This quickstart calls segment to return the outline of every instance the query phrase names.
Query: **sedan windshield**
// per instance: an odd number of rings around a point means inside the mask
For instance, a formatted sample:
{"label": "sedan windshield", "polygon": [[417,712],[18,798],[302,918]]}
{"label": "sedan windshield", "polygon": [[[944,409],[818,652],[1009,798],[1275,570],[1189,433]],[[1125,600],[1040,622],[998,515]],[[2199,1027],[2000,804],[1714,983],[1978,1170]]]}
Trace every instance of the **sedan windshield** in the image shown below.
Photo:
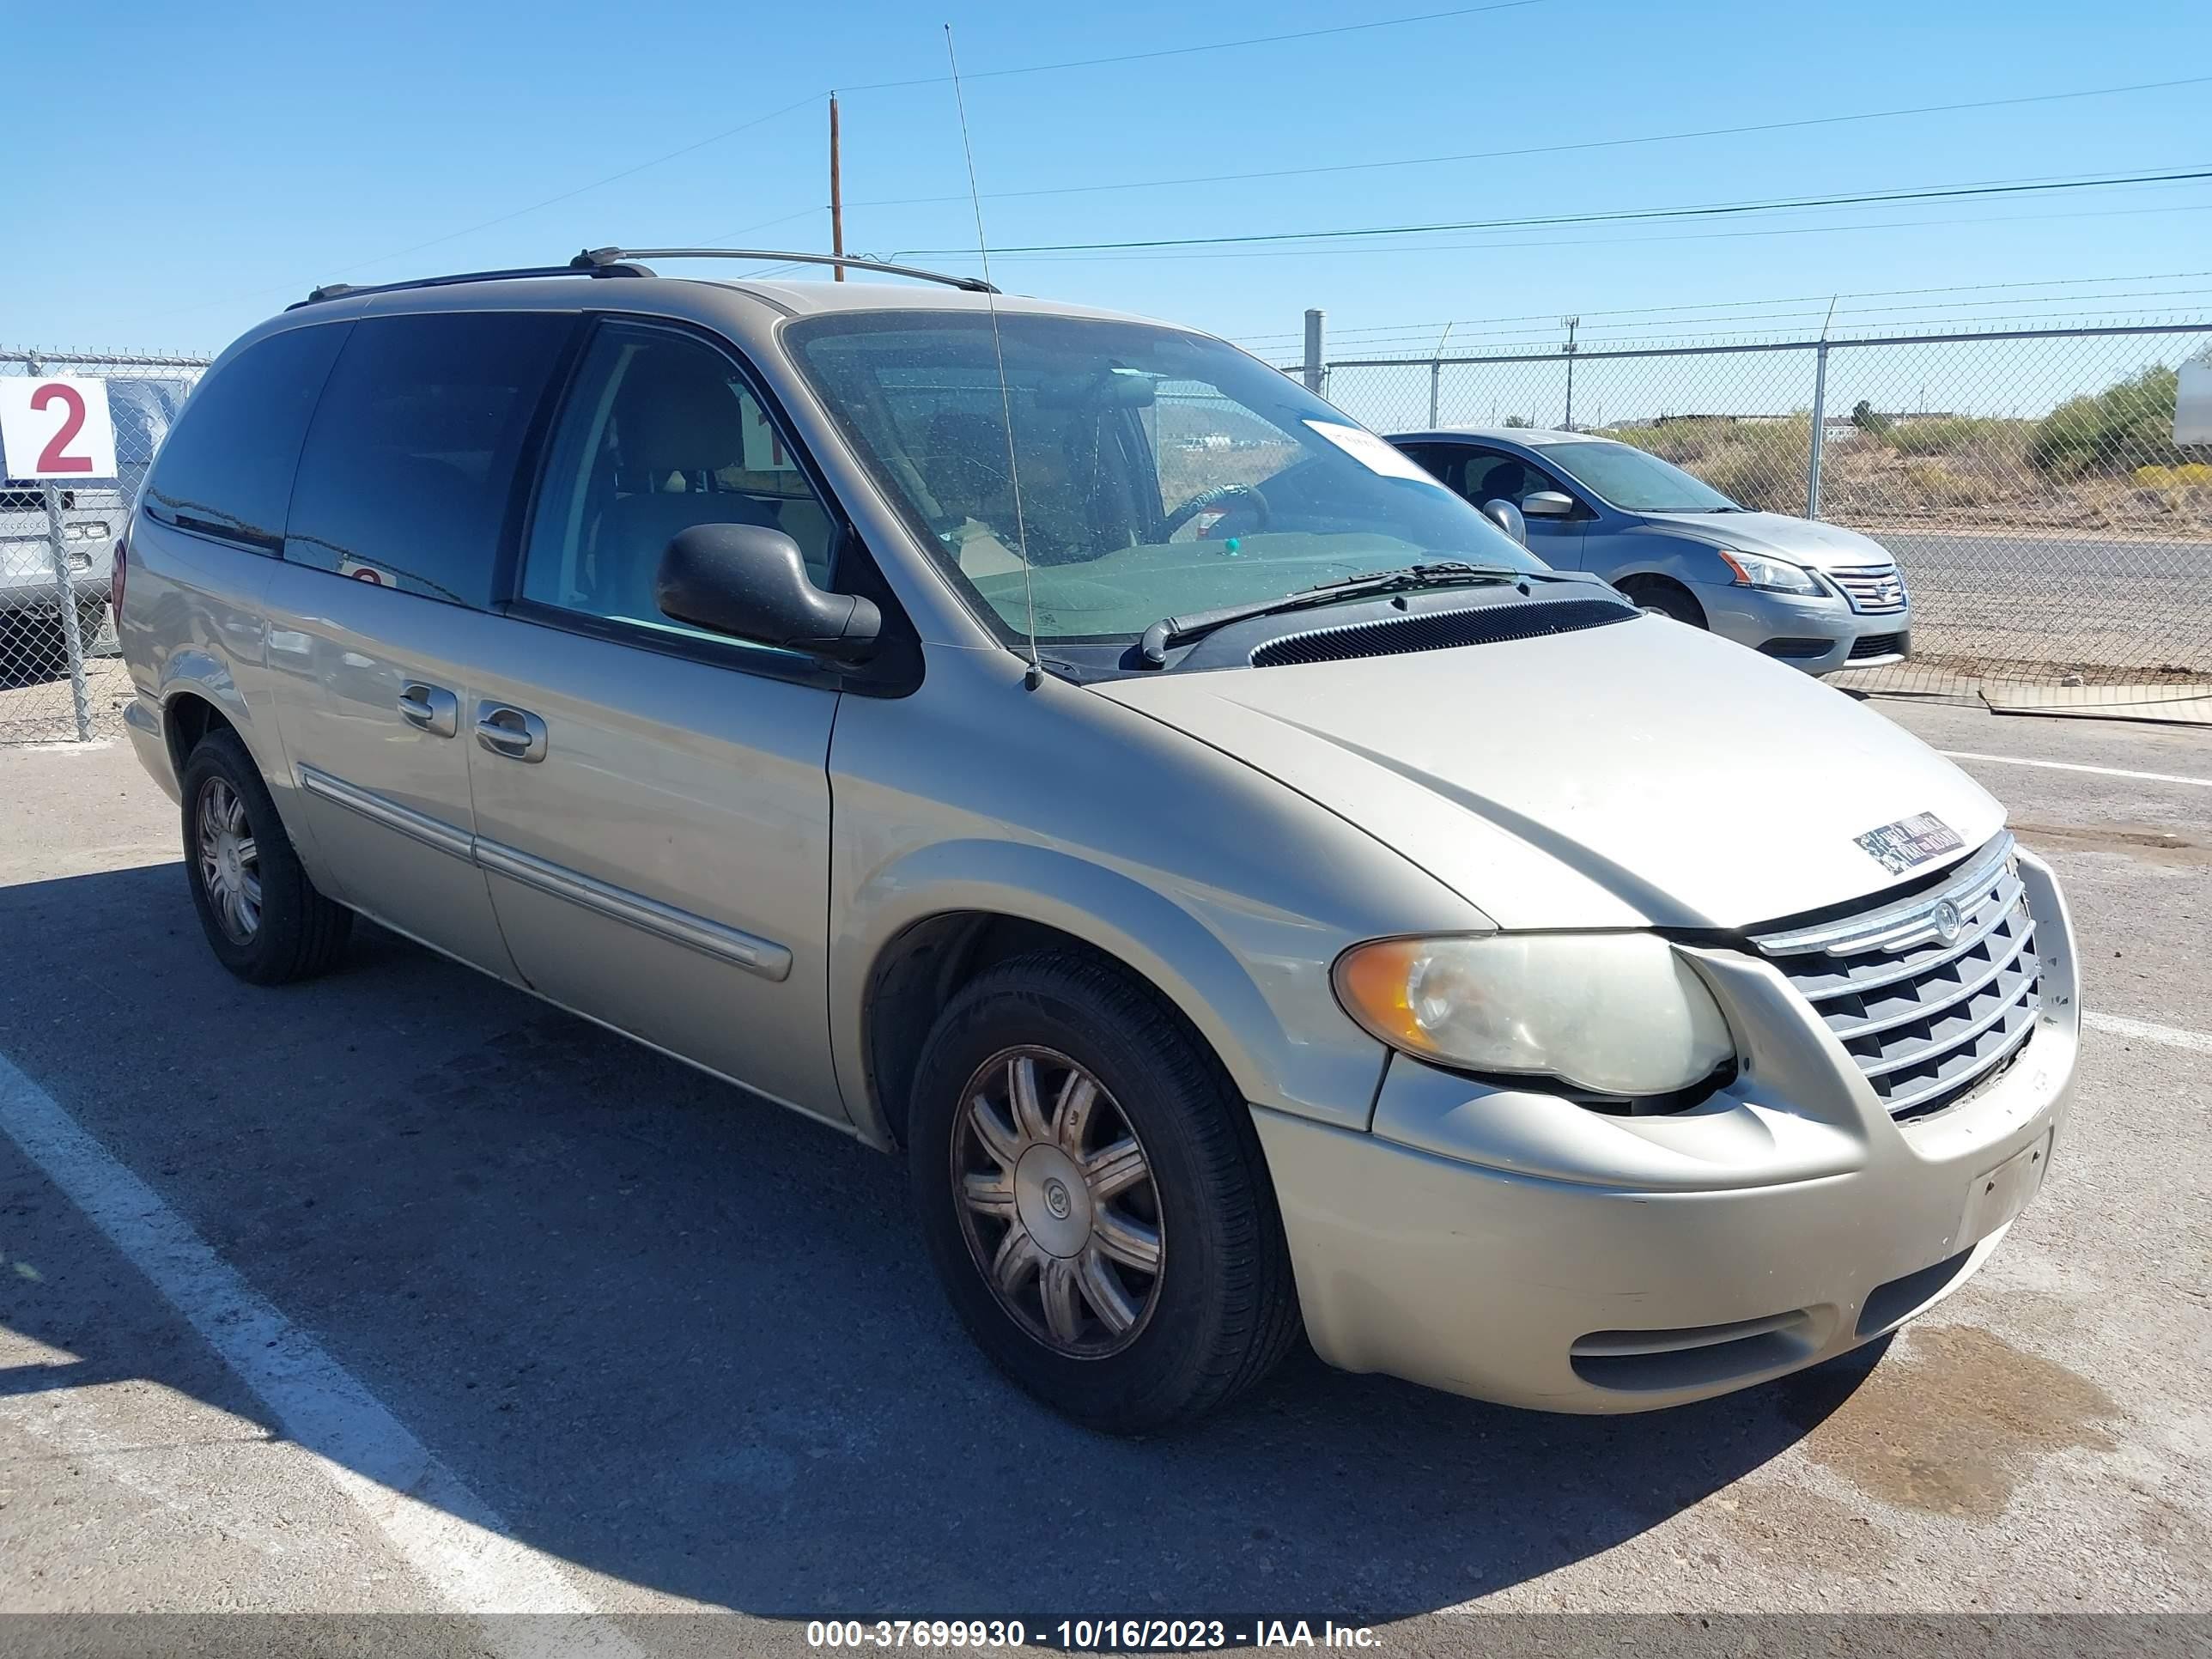
{"label": "sedan windshield", "polygon": [[1342,579],[1443,559],[1538,571],[1545,566],[1401,454],[1285,376],[1221,342],[1151,325],[1009,312],[993,320],[982,313],[919,312],[828,314],[792,324],[784,336],[799,363],[880,486],[935,556],[1012,640],[1027,634],[1031,602],[1040,641],[1129,641],[1162,617],[1263,602]]}
{"label": "sedan windshield", "polygon": [[1540,452],[1543,459],[1557,464],[1598,496],[1617,508],[1634,512],[1713,513],[1741,509],[1736,502],[1668,462],[1628,445],[1608,441],[1547,445]]}

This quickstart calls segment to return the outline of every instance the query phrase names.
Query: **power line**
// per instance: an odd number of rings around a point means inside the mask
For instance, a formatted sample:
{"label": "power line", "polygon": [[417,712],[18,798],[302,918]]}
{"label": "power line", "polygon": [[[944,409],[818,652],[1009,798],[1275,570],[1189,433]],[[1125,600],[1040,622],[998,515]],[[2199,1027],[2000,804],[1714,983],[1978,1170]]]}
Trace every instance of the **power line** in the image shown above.
{"label": "power line", "polygon": [[[2212,270],[2148,270],[2125,276],[2045,276],[2039,281],[2014,281],[2011,283],[1948,283],[1941,288],[1863,288],[1827,295],[1775,295],[1768,299],[1707,299],[1681,305],[1615,305],[1608,310],[1583,312],[1584,316],[1647,316],[1656,312],[1731,312],[1752,305],[1823,305],[1832,299],[1907,299],[1914,295],[1993,295],[2007,288],[2081,288],[2096,283],[2172,283],[2196,276],[2212,276]],[[1459,327],[1466,323],[1540,323],[1552,312],[1512,312],[1500,316],[1450,316],[1425,323],[1378,323],[1378,326],[1328,330],[1333,339],[1343,334],[1395,334],[1440,327]],[[1304,337],[1297,329],[1270,334],[1238,334],[1245,341],[1296,341]],[[2094,295],[2077,295],[2074,299],[2094,299]]]}
{"label": "power line", "polygon": [[[1584,343],[1583,349],[1615,349],[1661,342],[1670,343],[1734,339],[1749,343],[1776,334],[1793,332],[1772,328],[1750,330],[1729,328],[1669,334],[1635,334]],[[1532,335],[1524,331],[1500,331],[1514,337],[1484,349],[1490,355],[1522,349],[1565,353],[1559,334]],[[2069,319],[2038,312],[1956,319],[1958,325],[1978,328],[1988,325],[2065,323]],[[1881,325],[1869,321],[1861,327],[1887,326],[1893,330],[1947,331],[1954,319],[1929,317],[1907,324]],[[1370,342],[1358,348],[1378,355],[1386,363],[1412,354]],[[1481,361],[1485,352],[1462,357],[1444,356],[1444,362]],[[1340,365],[1366,361],[1358,357],[1331,357],[1331,364]],[[1850,340],[1850,334],[1836,333],[1830,337],[1838,343]],[[2204,325],[2212,332],[2212,319]]]}
{"label": "power line", "polygon": [[[1548,0],[1494,0],[1494,3],[1206,44],[973,72],[963,77],[969,82],[1146,61],[1369,31],[1452,19],[1545,3]],[[934,76],[841,87],[840,92],[860,92],[948,84],[950,76]]]}
{"label": "power line", "polygon": [[[1948,301],[1907,306],[1843,308],[1835,314],[1839,324],[1858,325],[1866,319],[1904,317],[1929,311],[1949,314],[2005,307],[2091,306],[2108,309],[2112,301],[2136,299],[2201,301],[2212,295],[2212,289],[2201,288],[2124,291],[2105,295],[2028,295],[1981,301]],[[1697,323],[1767,323],[1822,318],[1829,301],[1849,296],[1820,296],[1813,305],[1792,309],[1747,311],[1735,318],[1690,317],[1664,322],[1651,313],[1696,307],[1653,307],[1644,312],[1585,313],[1584,333],[1613,333]],[[1443,324],[1407,324],[1332,331],[1333,340],[1359,337],[1351,343],[1358,349],[1431,340]],[[1449,325],[1462,338],[1523,334],[1528,323],[1547,319],[1549,313],[1505,318],[1465,319],[1466,323],[1500,322],[1521,325],[1492,330],[1468,327],[1456,319]],[[1297,336],[1240,336],[1238,343],[1273,349]],[[1592,323],[1588,317],[1634,315],[1637,320]]]}
{"label": "power line", "polygon": [[[1443,234],[1457,232],[1732,216],[1913,201],[1952,199],[2212,179],[2212,169],[2164,173],[2080,177],[2048,181],[2002,181],[1753,202],[1529,216],[1522,218],[1208,236],[1139,239],[1090,243],[1014,245],[996,251],[1006,255],[1128,251]],[[963,250],[945,248],[906,249],[902,256],[957,254]]]}
{"label": "power line", "polygon": [[[1694,311],[1729,310],[1797,303],[1824,305],[1831,301],[1917,296],[1922,295],[1978,293],[2030,288],[2070,287],[2127,283],[2181,280],[2212,276],[2212,270],[2191,271],[1961,284],[1754,299],[1583,311],[1584,317],[1650,315]],[[1482,323],[1539,321],[1553,314],[1547,312],[1413,322],[1330,330],[1331,337],[1375,333],[1413,333]],[[1297,331],[1289,331],[1236,337],[1243,343],[1303,338]],[[2087,299],[2119,296],[2070,295],[2054,297]]]}
{"label": "power line", "polygon": [[[324,276],[343,276],[472,235],[640,173],[766,125],[828,96],[831,88],[823,88],[772,112],[651,157],[627,167],[522,207],[412,245],[325,271]],[[1115,56],[1011,67],[969,76],[969,80],[1030,75],[1149,59],[1202,53],[1434,21],[1548,3],[1550,0],[1494,0],[1492,3],[1340,26]],[[153,319],[181,314],[235,301],[289,291],[309,285],[305,281],[153,313]],[[836,89],[848,93],[945,83],[945,76],[932,76],[864,84]],[[796,213],[763,223],[780,223],[802,216]]]}
{"label": "power line", "polygon": [[[1012,199],[1152,189],[1432,166],[1484,160],[1528,157],[1728,136],[1741,136],[1939,113],[1959,112],[2212,84],[2212,76],[2162,82],[1794,119],[1785,121],[1486,151],[1221,173],[994,192],[989,199]],[[963,195],[874,199],[849,204],[857,207],[921,205],[966,200]]]}
{"label": "power line", "polygon": [[[1042,254],[1025,257],[1025,262],[1091,264],[1113,262],[1359,257],[1385,252],[1399,256],[1467,251],[1497,252],[1558,247],[1594,246],[1616,248],[1692,240],[1753,239],[1771,236],[1839,234],[1888,228],[1936,228],[1966,225],[2047,222],[2082,219],[2212,210],[2212,204],[2038,214],[1861,222],[1635,237],[1557,238],[1540,240],[1439,243],[1380,248],[1345,245],[1312,248],[1280,248],[1097,254]],[[1017,258],[1000,249],[994,257]]]}

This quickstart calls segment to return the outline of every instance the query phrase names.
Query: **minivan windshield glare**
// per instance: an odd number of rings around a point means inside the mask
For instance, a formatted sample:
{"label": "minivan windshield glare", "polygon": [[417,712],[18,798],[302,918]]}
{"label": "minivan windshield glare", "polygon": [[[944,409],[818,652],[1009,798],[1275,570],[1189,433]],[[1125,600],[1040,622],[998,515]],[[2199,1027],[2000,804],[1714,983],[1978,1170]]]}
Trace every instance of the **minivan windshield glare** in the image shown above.
{"label": "minivan windshield glare", "polygon": [[784,338],[874,478],[945,568],[983,603],[1009,639],[1025,634],[1031,592],[1040,641],[1125,642],[1162,617],[1267,601],[1333,580],[1445,559],[1534,571],[1546,566],[1401,454],[1285,376],[1221,342],[1152,325],[1012,312],[997,318],[1006,374],[1002,393],[990,318],[980,313],[919,311],[822,315],[788,325]]}
{"label": "minivan windshield glare", "polygon": [[1556,465],[1615,508],[1633,512],[1712,513],[1744,510],[1733,500],[1664,459],[1628,445],[1612,441],[1589,441],[1546,445],[1538,453]]}

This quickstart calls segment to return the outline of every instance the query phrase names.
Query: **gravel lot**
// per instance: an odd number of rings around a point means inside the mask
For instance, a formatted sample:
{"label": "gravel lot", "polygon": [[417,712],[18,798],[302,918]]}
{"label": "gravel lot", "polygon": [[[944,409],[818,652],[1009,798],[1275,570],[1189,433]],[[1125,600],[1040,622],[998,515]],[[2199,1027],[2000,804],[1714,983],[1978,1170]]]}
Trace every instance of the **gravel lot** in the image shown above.
{"label": "gravel lot", "polygon": [[[1881,1352],[1709,1405],[1646,1418],[1555,1419],[1291,1363],[1260,1395],[1188,1438],[1125,1444],[1071,1429],[1000,1383],[957,1331],[921,1257],[896,1164],[368,927],[326,981],[260,992],[222,975],[198,933],[177,857],[174,812],[122,746],[0,754],[0,1612],[614,1613],[589,1626],[440,1621],[409,1627],[424,1650],[801,1652],[810,1618],[1158,1616],[1301,1617],[1373,1626],[1384,1652],[1499,1652],[1492,1613],[2212,1613],[2212,1156],[2203,1109],[2212,1089],[2212,787],[2112,774],[2212,779],[2212,746],[2198,731],[2002,720],[1975,708],[1890,701],[1875,705],[1942,748],[2057,764],[1968,763],[2069,884],[2095,1020],[2051,1183],[1982,1275]],[[238,1626],[215,1646],[312,1649],[301,1627]],[[2152,1648],[2200,1645],[2202,1620],[2157,1626]],[[264,1387],[321,1413],[279,1421]]]}

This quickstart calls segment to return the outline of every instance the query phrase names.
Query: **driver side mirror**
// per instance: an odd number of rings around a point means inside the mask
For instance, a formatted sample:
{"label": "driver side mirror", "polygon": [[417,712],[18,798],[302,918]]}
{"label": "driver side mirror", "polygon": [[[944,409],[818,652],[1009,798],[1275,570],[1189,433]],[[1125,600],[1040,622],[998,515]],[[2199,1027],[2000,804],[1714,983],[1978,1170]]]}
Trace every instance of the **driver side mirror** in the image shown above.
{"label": "driver side mirror", "polygon": [[1479,510],[1519,545],[1527,546],[1526,524],[1522,510],[1510,501],[1500,498],[1486,501]]}
{"label": "driver side mirror", "polygon": [[873,652],[882,629],[882,616],[876,604],[864,597],[824,592],[811,580],[798,544],[781,531],[757,525],[721,523],[690,526],[672,538],[663,555],[656,577],[655,600],[663,613],[679,622],[745,641],[809,654],[843,665],[860,664]]}
{"label": "driver side mirror", "polygon": [[1521,504],[1521,511],[1528,517],[1562,518],[1571,515],[1575,510],[1575,502],[1570,495],[1558,490],[1537,490],[1526,495]]}

